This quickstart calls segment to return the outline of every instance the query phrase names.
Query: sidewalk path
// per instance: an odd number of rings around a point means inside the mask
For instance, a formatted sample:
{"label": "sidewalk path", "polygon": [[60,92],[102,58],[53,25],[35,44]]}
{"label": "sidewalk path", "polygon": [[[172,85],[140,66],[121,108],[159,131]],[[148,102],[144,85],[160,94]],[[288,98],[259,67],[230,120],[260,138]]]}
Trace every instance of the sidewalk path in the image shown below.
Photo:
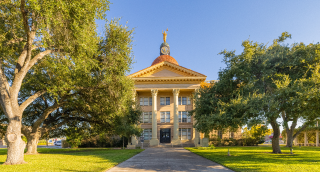
{"label": "sidewalk path", "polygon": [[147,148],[147,149],[131,158],[108,170],[108,172],[152,172],[156,171],[175,172],[233,172],[233,171],[216,163],[202,157],[182,148]]}

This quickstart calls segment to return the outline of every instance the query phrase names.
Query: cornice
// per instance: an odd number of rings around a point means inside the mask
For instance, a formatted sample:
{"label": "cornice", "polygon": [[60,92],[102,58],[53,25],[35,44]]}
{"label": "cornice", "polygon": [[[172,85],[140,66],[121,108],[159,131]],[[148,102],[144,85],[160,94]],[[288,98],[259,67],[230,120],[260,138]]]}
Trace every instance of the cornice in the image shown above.
{"label": "cornice", "polygon": [[167,83],[174,84],[187,84],[185,83],[192,84],[198,84],[205,81],[206,77],[158,77],[142,77],[140,78],[132,78],[136,84],[140,85],[141,84],[169,84]]}
{"label": "cornice", "polygon": [[[175,64],[165,61],[162,62],[144,69],[130,75],[128,77],[134,78],[138,78],[144,76],[148,75],[146,74],[154,73],[155,70],[160,70],[158,69],[164,66],[167,66],[173,69],[178,71],[180,73],[184,73],[188,74],[192,77],[206,77],[206,76],[200,73],[196,72],[192,70]],[[144,77],[142,78],[146,78],[148,77]],[[177,78],[176,76],[175,78]]]}

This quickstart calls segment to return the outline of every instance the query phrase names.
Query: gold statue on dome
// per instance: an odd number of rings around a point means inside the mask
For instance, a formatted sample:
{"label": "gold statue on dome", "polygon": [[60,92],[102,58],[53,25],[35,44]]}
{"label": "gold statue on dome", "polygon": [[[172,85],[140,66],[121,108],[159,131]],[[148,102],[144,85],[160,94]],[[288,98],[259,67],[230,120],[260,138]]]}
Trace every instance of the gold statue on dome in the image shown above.
{"label": "gold statue on dome", "polygon": [[[166,41],[167,33],[165,31],[164,33],[162,29],[163,39],[165,43]],[[168,28],[165,30],[168,31]]]}

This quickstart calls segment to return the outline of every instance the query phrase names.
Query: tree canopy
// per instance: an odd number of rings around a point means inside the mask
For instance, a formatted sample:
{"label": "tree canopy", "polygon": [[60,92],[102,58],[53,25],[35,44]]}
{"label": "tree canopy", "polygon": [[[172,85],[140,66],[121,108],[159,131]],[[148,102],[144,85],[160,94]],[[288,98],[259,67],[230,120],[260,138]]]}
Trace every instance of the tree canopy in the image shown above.
{"label": "tree canopy", "polygon": [[196,100],[195,117],[197,121],[195,127],[200,131],[207,132],[213,129],[226,128],[236,128],[247,124],[251,125],[260,123],[271,124],[274,134],[272,145],[274,153],[281,153],[279,145],[279,137],[280,135],[279,124],[276,120],[282,117],[285,128],[290,129],[287,122],[292,121],[291,128],[295,128],[298,119],[304,120],[304,126],[313,122],[319,113],[319,90],[320,78],[319,71],[320,47],[319,43],[306,45],[302,43],[296,43],[290,46],[279,43],[292,36],[285,31],[279,38],[274,40],[272,45],[260,44],[247,40],[241,43],[244,48],[242,53],[236,56],[235,51],[228,51],[224,50],[220,54],[224,55],[224,61],[227,67],[219,72],[219,82],[214,84],[212,87],[200,89],[199,96],[195,96]]}
{"label": "tree canopy", "polygon": [[[1,108],[7,120],[7,126],[5,140],[8,146],[8,156],[5,164],[19,164],[24,163],[23,154],[25,143],[20,139],[22,122],[27,126],[37,128],[42,127],[49,116],[59,114],[61,105],[68,107],[81,107],[86,111],[90,111],[90,117],[103,121],[108,121],[109,117],[119,115],[126,105],[131,93],[133,85],[125,76],[129,69],[132,62],[131,50],[132,30],[119,25],[116,21],[110,21],[106,28],[104,39],[100,38],[96,32],[96,19],[106,20],[106,12],[109,8],[109,0],[93,0],[89,2],[84,0],[70,1],[50,1],[2,0],[0,4],[0,84]],[[45,105],[46,102],[53,113],[43,113],[48,109],[42,108],[42,112],[36,115],[24,113],[27,108],[28,113],[38,105]],[[39,99],[44,97],[48,98],[44,101]],[[112,114],[106,117],[101,114]]]}

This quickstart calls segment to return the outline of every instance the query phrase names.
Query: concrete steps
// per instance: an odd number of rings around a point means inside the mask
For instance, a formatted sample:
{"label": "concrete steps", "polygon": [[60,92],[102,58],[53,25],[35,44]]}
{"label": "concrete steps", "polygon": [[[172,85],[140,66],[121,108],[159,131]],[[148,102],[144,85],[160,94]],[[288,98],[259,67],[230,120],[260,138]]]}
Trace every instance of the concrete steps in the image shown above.
{"label": "concrete steps", "polygon": [[149,146],[152,147],[166,148],[179,147],[195,147],[194,143],[182,143],[178,145],[174,145],[170,143],[160,143],[159,145],[155,146]]}

